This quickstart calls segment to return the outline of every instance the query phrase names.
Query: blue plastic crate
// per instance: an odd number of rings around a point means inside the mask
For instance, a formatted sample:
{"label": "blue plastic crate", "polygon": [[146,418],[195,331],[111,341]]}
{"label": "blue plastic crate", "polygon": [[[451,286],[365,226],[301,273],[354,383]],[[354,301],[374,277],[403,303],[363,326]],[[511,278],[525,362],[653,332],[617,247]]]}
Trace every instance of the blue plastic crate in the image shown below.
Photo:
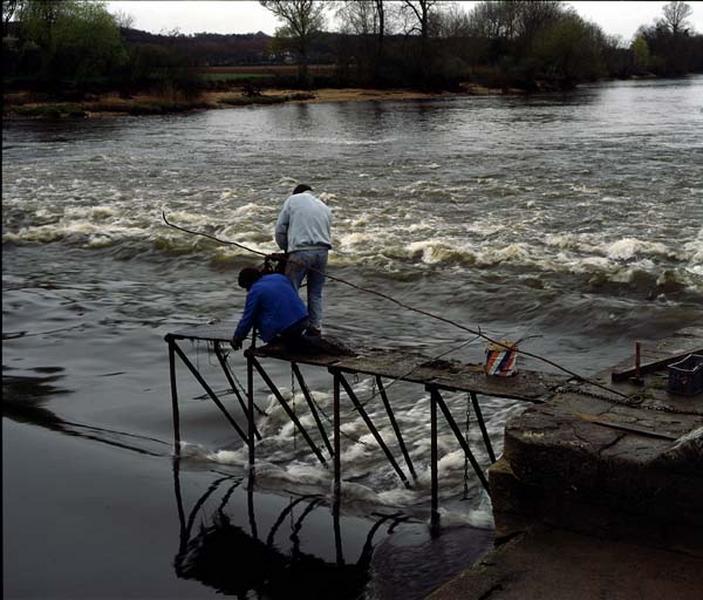
{"label": "blue plastic crate", "polygon": [[668,391],[672,393],[677,394],[692,396],[703,392],[703,355],[691,354],[680,361],[669,365]]}

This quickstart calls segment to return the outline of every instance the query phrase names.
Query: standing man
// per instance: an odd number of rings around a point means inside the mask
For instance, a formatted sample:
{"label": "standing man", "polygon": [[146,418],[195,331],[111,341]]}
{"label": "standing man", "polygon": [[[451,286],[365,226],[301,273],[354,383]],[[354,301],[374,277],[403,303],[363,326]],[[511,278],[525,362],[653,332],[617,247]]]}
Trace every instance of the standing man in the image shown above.
{"label": "standing man", "polygon": [[309,317],[308,335],[321,335],[322,311],[323,313],[322,297],[328,253],[331,246],[331,210],[320,200],[310,193],[311,187],[300,183],[284,203],[277,221],[275,231],[275,239],[280,248],[289,254],[286,269],[286,274],[297,291],[305,277],[307,279],[307,305]]}

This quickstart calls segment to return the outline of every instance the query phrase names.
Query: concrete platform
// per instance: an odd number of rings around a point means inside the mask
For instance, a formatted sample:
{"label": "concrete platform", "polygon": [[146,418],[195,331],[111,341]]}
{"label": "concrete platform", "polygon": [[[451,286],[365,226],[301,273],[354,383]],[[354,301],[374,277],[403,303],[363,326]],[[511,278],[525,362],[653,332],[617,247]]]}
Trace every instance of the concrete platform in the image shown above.
{"label": "concrete platform", "polygon": [[[682,397],[667,392],[667,367],[656,364],[675,354],[703,351],[703,328],[691,328],[648,348],[642,360],[655,365],[643,373],[640,385],[626,379],[612,384],[609,371],[598,378],[625,396],[581,384],[565,384],[544,404],[532,406],[507,423],[503,456],[488,470],[498,544],[506,542],[474,567],[436,592],[433,598],[703,598],[703,394]],[[632,358],[616,368],[621,371],[632,365]]]}
{"label": "concrete platform", "polygon": [[427,597],[434,600],[700,600],[703,589],[703,559],[670,551],[655,549],[632,543],[602,540],[597,538],[556,529],[542,527],[519,535],[479,560],[474,567],[466,571]]}

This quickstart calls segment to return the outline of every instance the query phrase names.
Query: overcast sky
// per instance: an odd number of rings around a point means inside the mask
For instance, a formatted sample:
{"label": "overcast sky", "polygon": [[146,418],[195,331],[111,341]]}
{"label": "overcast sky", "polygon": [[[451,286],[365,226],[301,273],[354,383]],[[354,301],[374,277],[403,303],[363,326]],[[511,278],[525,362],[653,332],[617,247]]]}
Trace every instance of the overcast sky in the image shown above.
{"label": "overcast sky", "polygon": [[[228,0],[212,1],[208,0],[188,1],[121,0],[107,2],[109,12],[121,11],[133,17],[133,27],[156,33],[166,33],[176,29],[183,34],[207,32],[216,33],[254,33],[260,31],[272,35],[278,24],[277,20],[257,2],[238,0]],[[598,24],[608,34],[619,35],[629,41],[640,25],[649,24],[662,15],[662,8],[667,2],[597,1],[575,1],[570,3],[581,16]],[[703,33],[703,2],[688,2],[693,11],[690,21],[698,33]],[[458,2],[467,11],[478,2]],[[335,23],[328,21],[329,29],[335,29]]]}

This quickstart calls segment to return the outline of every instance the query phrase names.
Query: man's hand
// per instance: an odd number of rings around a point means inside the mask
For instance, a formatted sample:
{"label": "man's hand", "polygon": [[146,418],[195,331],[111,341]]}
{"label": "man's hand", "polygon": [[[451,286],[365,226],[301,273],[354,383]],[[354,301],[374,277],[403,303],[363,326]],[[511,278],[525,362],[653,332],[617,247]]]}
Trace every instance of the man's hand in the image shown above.
{"label": "man's hand", "polygon": [[231,343],[234,350],[240,350],[242,347],[243,341],[244,340],[235,336],[232,339]]}

